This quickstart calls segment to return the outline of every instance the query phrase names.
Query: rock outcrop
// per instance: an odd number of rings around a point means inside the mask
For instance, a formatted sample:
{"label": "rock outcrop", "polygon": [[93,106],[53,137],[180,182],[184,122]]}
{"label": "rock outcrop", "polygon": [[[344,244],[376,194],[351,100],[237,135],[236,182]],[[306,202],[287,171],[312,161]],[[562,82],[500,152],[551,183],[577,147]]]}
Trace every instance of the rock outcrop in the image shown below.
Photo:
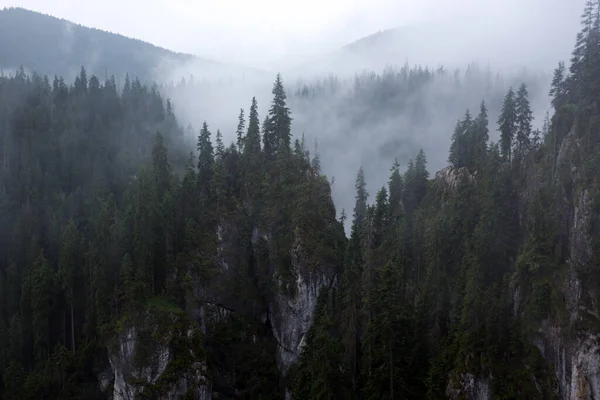
{"label": "rock outcrop", "polygon": [[490,392],[490,385],[489,378],[478,378],[472,374],[463,374],[460,380],[459,389],[455,389],[450,386],[447,388],[446,393],[448,397],[453,399],[476,400],[492,400]]}
{"label": "rock outcrop", "polygon": [[275,301],[268,307],[274,336],[278,343],[277,361],[281,374],[285,375],[290,366],[296,361],[301,352],[305,336],[312,324],[317,300],[320,290],[331,285],[333,277],[333,267],[322,266],[322,268],[310,271],[306,264],[306,258],[300,239],[296,238],[292,254],[292,273],[296,278],[291,296],[281,293],[276,296]]}
{"label": "rock outcrop", "polygon": [[[588,230],[591,215],[590,194],[581,180],[578,156],[581,152],[580,141],[572,130],[564,139],[557,155],[554,176],[562,191],[562,200],[558,210],[560,217],[560,230],[568,242],[566,245],[569,255],[564,273],[557,273],[554,279],[554,284],[562,297],[565,309],[561,319],[555,316],[542,321],[537,336],[531,338],[532,344],[537,347],[553,373],[556,397],[561,400],[587,400],[600,399],[600,335],[595,327],[600,327],[600,312],[597,304],[589,294],[579,272],[588,264],[592,254],[592,250]],[[464,398],[468,400],[490,400],[490,379],[463,374],[457,389],[449,388],[446,394],[453,399]],[[539,189],[541,178],[539,169],[528,170],[523,190],[518,194],[522,208],[521,213],[525,213],[525,206],[534,196],[535,191]],[[449,167],[439,172],[435,177],[448,188],[454,188],[462,173]],[[515,316],[519,314],[521,298],[520,288],[516,287],[513,296],[513,307]]]}
{"label": "rock outcrop", "polygon": [[[192,398],[196,400],[212,400],[210,384],[205,377],[206,369],[195,348],[197,343],[196,332],[189,327],[184,333],[180,330],[184,323],[184,317],[169,315],[170,324],[163,318],[155,318],[155,313],[148,313],[142,320],[123,330],[115,339],[109,349],[109,360],[112,373],[112,400],[133,400],[142,392],[150,391],[156,399]],[[178,340],[174,341],[175,334],[179,336]],[[182,356],[182,352],[186,352],[188,356]],[[186,340],[179,340],[183,336]]]}
{"label": "rock outcrop", "polygon": [[[191,391],[195,400],[211,400],[213,396],[213,386],[210,378],[204,375],[205,365],[197,362],[184,365],[177,373],[176,379],[166,379],[170,363],[175,363],[174,352],[170,342],[173,335],[182,334],[168,329],[160,334],[162,341],[154,344],[142,362],[136,359],[140,350],[139,331],[141,326],[147,336],[157,336],[156,332],[164,322],[156,322],[151,314],[142,320],[138,321],[120,334],[109,351],[112,379],[112,395],[115,400],[130,400],[143,390],[160,390],[160,399],[171,399],[178,398]],[[269,298],[264,311],[256,316],[256,323],[268,326],[271,332],[270,340],[276,341],[276,360],[280,375],[284,376],[290,367],[300,355],[305,337],[312,323],[319,293],[324,288],[332,286],[335,276],[335,267],[324,262],[316,267],[309,267],[308,256],[299,234],[295,231],[291,254],[291,274],[294,279],[281,276],[277,264],[270,267],[272,281],[280,288],[273,297]],[[219,245],[217,251],[218,278],[208,288],[199,281],[194,296],[211,300],[194,312],[194,329],[207,338],[212,334],[211,327],[236,313],[242,314],[249,312],[232,293],[219,294],[219,287],[227,283],[238,266],[235,261],[239,259],[240,249],[236,247],[238,231],[235,227],[223,225],[218,228]],[[266,232],[254,227],[251,242],[256,249],[260,242],[269,244],[272,237]],[[229,385],[236,379],[232,377],[220,377],[218,386]],[[168,316],[181,324],[185,316]],[[236,393],[230,386],[231,393]]]}

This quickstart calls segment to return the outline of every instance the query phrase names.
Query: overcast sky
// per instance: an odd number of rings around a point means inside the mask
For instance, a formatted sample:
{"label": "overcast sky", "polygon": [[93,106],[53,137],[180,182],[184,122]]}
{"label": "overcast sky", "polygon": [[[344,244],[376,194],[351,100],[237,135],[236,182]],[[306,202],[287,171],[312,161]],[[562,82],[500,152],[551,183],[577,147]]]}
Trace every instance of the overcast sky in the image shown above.
{"label": "overcast sky", "polygon": [[100,1],[78,0],[0,0],[0,7],[19,6],[70,20],[81,24],[138,38],[174,50],[193,53],[207,58],[250,65],[262,68],[272,67],[283,59],[299,60],[307,56],[320,54],[380,30],[428,20],[463,20],[467,25],[469,20],[519,21],[524,23],[529,19],[547,19],[547,26],[576,22],[584,0],[293,0],[104,0]]}

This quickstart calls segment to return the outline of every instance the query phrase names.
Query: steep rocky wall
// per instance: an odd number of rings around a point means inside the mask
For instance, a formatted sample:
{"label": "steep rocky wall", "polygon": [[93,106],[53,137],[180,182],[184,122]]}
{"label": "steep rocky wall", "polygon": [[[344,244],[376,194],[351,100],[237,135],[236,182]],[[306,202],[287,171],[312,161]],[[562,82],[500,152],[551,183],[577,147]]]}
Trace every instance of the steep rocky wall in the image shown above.
{"label": "steep rocky wall", "polygon": [[558,386],[558,398],[566,400],[591,400],[600,398],[600,357],[599,336],[591,324],[584,323],[589,319],[598,320],[598,309],[592,297],[587,293],[578,271],[589,262],[592,254],[588,230],[590,215],[590,195],[587,189],[576,190],[582,186],[580,174],[575,161],[582,145],[572,131],[564,140],[560,149],[557,160],[557,169],[562,172],[563,190],[563,199],[562,212],[565,217],[565,223],[561,228],[568,236],[568,272],[562,281],[556,282],[563,296],[569,319],[561,324],[556,321],[545,321],[540,329],[541,339],[536,344],[547,361],[553,365]]}
{"label": "steep rocky wall", "polygon": [[[194,400],[212,400],[210,385],[204,377],[205,365],[198,361],[192,361],[180,370],[173,368],[175,353],[173,346],[170,342],[172,335],[182,333],[165,324],[164,320],[155,322],[152,317],[147,317],[142,321],[124,330],[116,337],[109,349],[109,360],[112,373],[112,388],[109,398],[116,400],[134,400],[138,395],[146,390],[152,390],[158,400],[176,399],[191,395]],[[149,340],[140,338],[140,333],[143,329],[146,332],[151,332],[152,342],[145,345],[151,350],[142,357],[144,361],[140,362],[141,342]],[[195,333],[189,328],[184,334],[191,339]],[[190,346],[186,350],[193,355],[194,349]],[[158,332],[163,340],[157,339]]]}
{"label": "steep rocky wall", "polygon": [[[560,230],[566,241],[565,245],[568,253],[566,272],[555,276],[554,283],[564,301],[565,313],[561,318],[555,317],[542,321],[537,337],[531,339],[553,371],[556,383],[555,394],[559,400],[587,400],[600,399],[600,334],[595,327],[600,319],[600,312],[596,300],[586,292],[585,282],[581,281],[579,270],[589,262],[592,252],[588,230],[591,212],[590,205],[590,194],[581,181],[580,163],[581,143],[572,130],[565,138],[558,152],[554,176],[562,192],[562,198],[558,206]],[[448,387],[447,393],[449,397],[454,399],[463,398],[467,400],[487,400],[492,398],[489,390],[490,378],[463,374],[458,390]],[[519,195],[521,223],[525,222],[526,206],[540,187],[542,170],[535,168],[528,171],[523,188]],[[447,168],[436,174],[436,179],[446,184],[449,189],[453,188],[460,176],[460,172]],[[514,315],[519,316],[522,292],[517,286],[513,296]]]}
{"label": "steep rocky wall", "polygon": [[460,381],[460,389],[454,389],[450,384],[445,391],[449,398],[453,399],[476,400],[492,400],[490,392],[490,385],[489,378],[479,378],[471,374],[462,374]]}
{"label": "steep rocky wall", "polygon": [[290,366],[296,361],[301,352],[305,337],[312,323],[319,293],[321,289],[332,284],[333,274],[333,267],[328,268],[324,266],[320,269],[307,272],[306,259],[300,239],[296,238],[292,254],[292,273],[296,278],[292,296],[280,293],[276,296],[275,301],[269,305],[269,312],[274,336],[278,343],[277,361],[281,374],[285,375]]}
{"label": "steep rocky wall", "polygon": [[[311,326],[320,290],[331,285],[335,275],[335,266],[324,263],[316,268],[308,268],[308,256],[297,231],[294,235],[291,257],[291,274],[294,279],[280,277],[279,265],[272,265],[270,269],[273,281],[280,289],[286,286],[287,290],[276,290],[273,298],[269,299],[263,312],[256,315],[257,323],[267,324],[272,332],[272,339],[277,342],[276,360],[281,377],[300,356],[305,336]],[[138,332],[140,326],[147,330],[156,330],[152,322],[144,320],[123,331],[109,351],[112,380],[112,398],[120,400],[132,400],[143,388],[142,382],[152,385],[158,385],[174,356],[174,352],[168,343],[154,345],[151,357],[145,360],[143,366],[136,368],[135,354],[139,339]],[[241,250],[236,245],[239,241],[239,232],[236,227],[223,224],[218,229],[217,264],[219,268],[219,275],[208,287],[199,281],[195,293],[195,297],[205,299],[195,313],[195,328],[205,335],[211,335],[211,327],[232,313],[249,312],[241,304],[235,293],[220,293],[221,288],[231,279],[236,279],[235,273]],[[194,398],[198,400],[211,400],[213,396],[211,384],[205,376],[191,376],[192,372],[183,372],[176,382],[171,382],[160,399],[177,398],[186,393],[195,384]],[[256,227],[252,231],[252,245],[257,248],[259,240],[270,243],[270,234]]]}

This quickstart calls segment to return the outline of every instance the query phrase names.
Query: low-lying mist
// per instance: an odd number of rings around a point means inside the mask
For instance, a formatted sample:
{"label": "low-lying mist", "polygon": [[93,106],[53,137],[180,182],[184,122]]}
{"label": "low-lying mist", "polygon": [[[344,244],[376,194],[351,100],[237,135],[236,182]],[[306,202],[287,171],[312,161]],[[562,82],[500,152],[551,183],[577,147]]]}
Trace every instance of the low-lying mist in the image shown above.
{"label": "low-lying mist", "polygon": [[[316,140],[324,172],[334,183],[332,189],[338,210],[352,211],[354,201],[354,182],[357,170],[362,164],[372,196],[386,181],[395,158],[404,167],[423,147],[428,159],[428,168],[431,175],[446,165],[451,136],[458,119],[462,118],[467,109],[476,115],[482,100],[486,102],[489,114],[491,141],[499,139],[496,122],[504,96],[510,87],[516,90],[521,83],[526,83],[535,119],[533,128],[540,128],[550,107],[547,94],[553,70],[559,61],[567,59],[577,30],[577,23],[554,25],[560,17],[556,10],[566,13],[579,13],[580,4],[560,4],[551,11],[534,0],[520,8],[514,7],[499,15],[485,15],[478,19],[458,19],[424,23],[384,31],[353,43],[316,60],[270,72],[236,67],[210,71],[193,64],[161,69],[159,81],[170,82],[163,87],[166,95],[172,99],[179,121],[193,126],[194,134],[187,138],[191,147],[195,145],[197,132],[203,121],[207,121],[213,133],[220,129],[226,142],[234,141],[239,110],[243,108],[247,113],[253,96],[257,97],[261,121],[270,107],[272,83],[277,72],[281,72],[293,117],[292,132],[296,139],[304,136],[307,147],[313,153]],[[527,24],[527,16],[518,11],[524,7],[530,10],[538,9],[541,17]]]}
{"label": "low-lying mist", "polygon": [[[540,126],[549,106],[547,95],[550,74],[521,72],[504,75],[496,74],[489,68],[481,68],[472,63],[463,71],[450,71],[404,66],[398,69],[388,68],[378,73],[364,72],[352,78],[343,79],[332,76],[325,79],[289,82],[283,77],[293,118],[292,133],[297,138],[303,137],[307,147],[313,153],[316,144],[321,158],[323,171],[334,183],[332,189],[338,212],[352,210],[354,202],[354,179],[359,166],[363,166],[369,189],[372,194],[387,181],[389,170],[396,158],[403,167],[423,148],[428,158],[429,169],[432,174],[445,166],[452,132],[458,119],[462,118],[467,108],[476,115],[482,100],[486,102],[490,116],[490,137],[496,141],[498,136],[495,124],[505,94],[509,87],[517,88],[522,82],[528,85],[530,100],[536,117],[535,126]],[[272,79],[264,76],[248,78],[201,80],[194,77],[164,86],[165,94],[172,99],[178,117],[182,123],[192,125],[193,133],[186,138],[190,147],[195,145],[197,134],[202,122],[206,120],[213,134],[219,129],[227,143],[234,141],[239,111],[242,107],[247,114],[252,96],[257,96],[261,121],[270,107]]]}

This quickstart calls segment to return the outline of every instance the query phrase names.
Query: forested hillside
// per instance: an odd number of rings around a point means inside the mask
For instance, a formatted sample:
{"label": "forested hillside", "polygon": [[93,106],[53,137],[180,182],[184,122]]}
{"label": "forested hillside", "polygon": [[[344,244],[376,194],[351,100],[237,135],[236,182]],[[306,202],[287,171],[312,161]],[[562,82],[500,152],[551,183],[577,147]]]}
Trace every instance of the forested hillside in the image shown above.
{"label": "forested hillside", "polygon": [[[600,3],[589,0],[569,68],[561,62],[549,89],[554,113],[536,130],[528,82],[509,84],[498,102],[478,101],[478,109],[461,110],[447,130],[454,132],[447,153],[448,167],[430,175],[425,151],[414,151],[414,158],[390,163],[386,185],[370,196],[362,161],[356,158],[355,207],[337,219],[329,179],[320,172],[327,161],[318,148],[310,153],[304,138],[292,136],[293,115],[281,76],[277,74],[268,108],[261,112],[256,97],[232,119],[237,126],[233,143],[225,144],[222,133],[204,121],[199,127],[180,127],[177,106],[160,94],[163,89],[126,78],[120,91],[113,77],[101,80],[82,68],[72,83],[22,71],[0,78],[0,220],[0,396],[5,399],[328,399],[595,399],[600,397],[598,300],[600,123]],[[403,69],[387,82],[376,76],[367,85],[381,90],[361,92],[361,78],[342,112],[351,127],[364,122],[354,111],[370,104],[404,108],[406,115],[429,119],[425,97],[413,104],[409,85],[421,85],[444,71]],[[294,97],[312,99],[321,89],[306,85]],[[197,137],[191,153],[183,137]],[[388,98],[383,91],[398,84]],[[343,232],[348,218],[352,229]]]}
{"label": "forested hillside", "polygon": [[[0,80],[2,135],[2,254],[0,268],[0,369],[3,399],[76,398],[106,398],[107,393],[126,397],[133,386],[144,389],[144,398],[168,397],[177,378],[189,374],[189,387],[178,394],[197,395],[209,382],[215,393],[240,393],[246,398],[279,398],[277,360],[277,328],[286,329],[288,315],[277,311],[279,296],[293,296],[299,276],[321,273],[329,286],[335,265],[339,267],[345,240],[342,225],[336,220],[327,180],[319,174],[319,156],[311,158],[300,142],[292,143],[286,96],[279,77],[273,89],[274,99],[261,133],[257,104],[253,99],[247,122],[240,114],[237,143],[226,147],[218,130],[214,136],[205,122],[198,136],[197,151],[187,155],[182,148],[182,135],[169,100],[164,101],[155,87],[148,88],[137,81],[126,81],[122,94],[117,92],[112,78],[102,84],[83,70],[72,85],[23,72]],[[175,352],[168,365],[161,365],[160,379],[127,372],[151,363],[159,345]],[[134,335],[134,358],[114,350],[123,345],[122,335]],[[121,383],[121,373],[128,375]]]}
{"label": "forested hillside", "polygon": [[[315,144],[323,160],[323,171],[334,181],[332,192],[339,213],[343,207],[349,211],[353,206],[354,170],[362,163],[368,184],[376,188],[386,182],[389,167],[397,159],[402,170],[406,169],[408,160],[423,148],[430,160],[430,167],[435,170],[445,167],[451,135],[457,120],[468,107],[475,112],[483,99],[488,106],[491,120],[495,120],[499,114],[504,96],[510,87],[518,88],[521,83],[526,82],[532,109],[535,115],[534,126],[541,129],[545,115],[550,108],[547,93],[552,73],[521,72],[501,74],[473,63],[463,70],[404,65],[397,68],[391,67],[379,72],[365,71],[350,79],[334,75],[318,79],[302,79],[289,85],[289,103],[293,116],[292,132],[295,137],[305,137],[307,147],[314,152]],[[161,90],[172,99],[180,117],[196,126],[206,117],[220,127],[225,137],[233,138],[236,124],[229,116],[245,106],[243,99],[256,95],[259,102],[267,102],[270,95],[262,83],[245,85],[241,82],[215,83],[188,80],[162,86]],[[497,141],[498,133],[491,128],[490,137]]]}
{"label": "forested hillside", "polygon": [[372,196],[373,202],[368,205],[363,170],[357,174],[353,224],[338,287],[322,295],[314,325],[307,337],[304,351],[294,373],[295,398],[326,399],[336,398],[377,399],[425,398],[430,399],[595,399],[599,391],[597,366],[598,300],[598,168],[599,140],[600,24],[598,2],[590,0],[583,16],[583,31],[579,34],[569,70],[561,63],[556,70],[550,92],[555,113],[542,132],[533,131],[526,86],[515,87],[506,93],[496,125],[501,135],[497,143],[489,142],[489,120],[485,102],[476,115],[467,112],[455,127],[448,159],[450,165],[429,181],[424,153],[419,153],[403,175],[392,165],[389,183]]}
{"label": "forested hillside", "polygon": [[122,88],[126,74],[137,77],[145,83],[154,81],[158,76],[162,64],[169,63],[169,67],[193,61],[198,67],[216,68],[225,66],[206,60],[201,60],[191,55],[176,53],[139,40],[129,38],[116,34],[86,27],[64,20],[20,8],[6,8],[0,11],[0,68],[14,72],[21,64],[28,71],[36,70],[38,73],[68,77],[76,75],[83,64],[89,72],[103,78],[113,75]]}

